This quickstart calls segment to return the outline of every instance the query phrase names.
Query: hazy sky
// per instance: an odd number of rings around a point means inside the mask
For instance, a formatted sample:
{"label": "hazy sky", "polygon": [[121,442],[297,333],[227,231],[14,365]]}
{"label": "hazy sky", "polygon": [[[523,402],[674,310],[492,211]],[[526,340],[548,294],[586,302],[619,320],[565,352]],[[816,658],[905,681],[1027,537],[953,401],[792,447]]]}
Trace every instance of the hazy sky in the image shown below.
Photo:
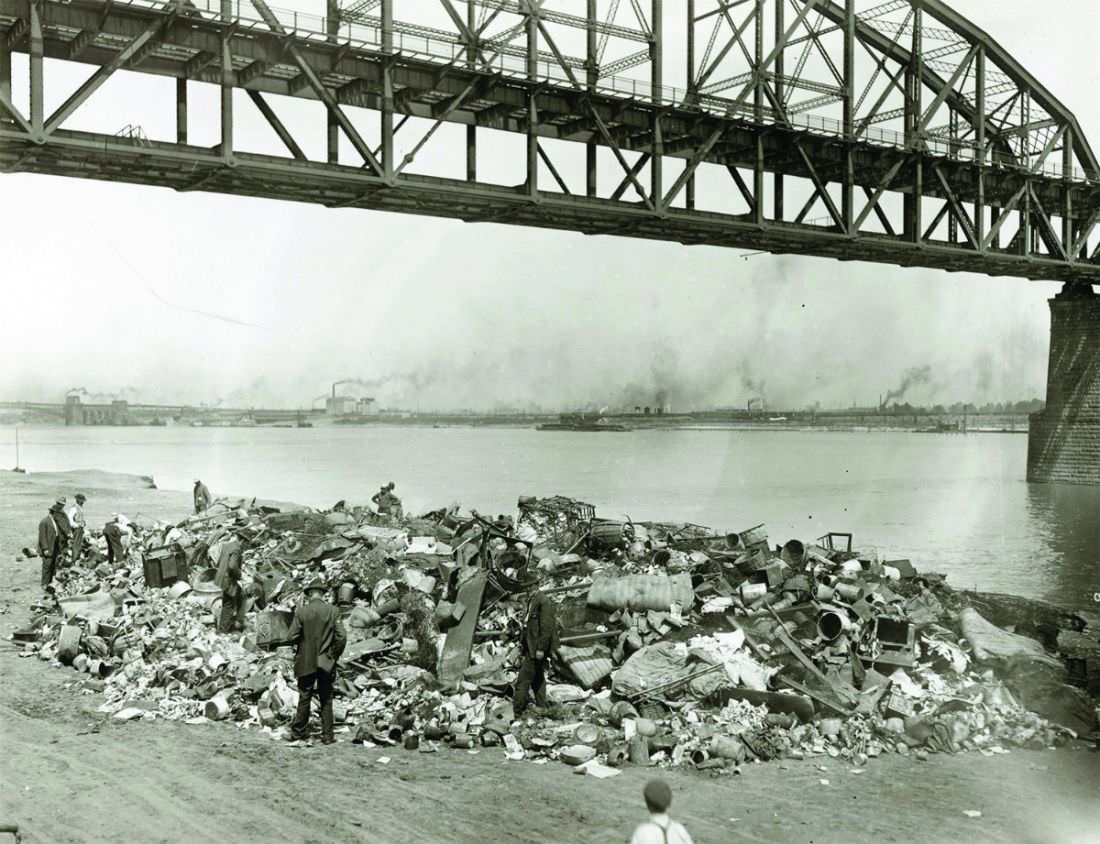
{"label": "hazy sky", "polygon": [[[674,405],[742,405],[762,382],[770,406],[871,404],[914,367],[930,366],[932,379],[905,396],[912,401],[1005,400],[1044,394],[1049,298],[1058,285],[799,257],[741,257],[742,251],[453,221],[22,174],[0,175],[0,229],[3,233],[4,330],[0,333],[0,399],[58,400],[71,387],[147,400],[306,406],[336,379],[401,377],[371,391],[386,403],[427,408],[539,403],[547,407],[642,402],[663,385]],[[1008,48],[1075,113],[1096,148],[1100,147],[1096,37],[1100,21],[1094,0],[1064,0],[1039,6],[1028,0],[957,0],[952,5]],[[112,131],[139,122],[153,138],[173,132],[171,82],[130,73],[97,92],[84,127]],[[216,87],[192,85],[193,141],[215,143],[218,124],[198,111],[216,100]],[[91,71],[87,66],[50,63],[46,80],[60,80],[47,110]],[[241,138],[270,134],[246,100],[238,105]],[[442,132],[437,155],[451,156]],[[323,9],[323,4],[298,0],[298,8]]]}

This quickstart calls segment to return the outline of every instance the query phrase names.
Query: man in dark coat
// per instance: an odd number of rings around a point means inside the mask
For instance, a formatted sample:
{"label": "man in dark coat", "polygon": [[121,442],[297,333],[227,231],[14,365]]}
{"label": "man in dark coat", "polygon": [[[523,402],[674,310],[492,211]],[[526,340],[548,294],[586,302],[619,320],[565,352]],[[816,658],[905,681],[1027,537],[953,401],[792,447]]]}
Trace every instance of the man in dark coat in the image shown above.
{"label": "man in dark coat", "polygon": [[200,479],[195,479],[193,491],[194,508],[195,514],[200,514],[206,511],[209,507],[211,503],[211,494],[205,484]]}
{"label": "man in dark coat", "polygon": [[55,502],[45,517],[39,522],[38,531],[38,552],[41,559],[41,585],[45,589],[49,586],[54,576],[58,557],[61,552],[61,536],[55,517],[56,511],[61,510],[63,505]]}
{"label": "man in dark coat", "polygon": [[547,707],[546,686],[546,670],[550,654],[558,650],[558,626],[555,606],[546,594],[537,591],[531,598],[521,646],[523,660],[516,679],[513,703],[515,718],[521,717],[527,707],[530,693],[533,688],[537,706]]}
{"label": "man in dark coat", "polygon": [[115,515],[110,522],[106,523],[103,530],[103,534],[107,542],[107,558],[109,563],[122,563],[126,558],[126,550],[122,542],[123,531],[118,515]]}
{"label": "man in dark coat", "polygon": [[60,566],[70,547],[73,532],[71,522],[66,512],[67,498],[59,497],[51,508],[50,512],[59,533],[59,549],[57,563]]}
{"label": "man in dark coat", "polygon": [[237,629],[243,629],[243,619],[246,597],[241,585],[242,544],[238,534],[234,533],[223,541],[218,552],[218,564],[214,582],[222,589],[222,601],[217,626],[218,633],[230,633]]}
{"label": "man in dark coat", "polygon": [[306,588],[306,600],[294,613],[287,640],[298,645],[294,666],[299,694],[299,704],[291,727],[293,739],[302,740],[308,736],[311,700],[315,689],[320,700],[321,710],[322,742],[328,744],[334,743],[332,700],[336,663],[346,644],[346,635],[338,609],[324,600],[325,586],[322,580],[314,579]]}

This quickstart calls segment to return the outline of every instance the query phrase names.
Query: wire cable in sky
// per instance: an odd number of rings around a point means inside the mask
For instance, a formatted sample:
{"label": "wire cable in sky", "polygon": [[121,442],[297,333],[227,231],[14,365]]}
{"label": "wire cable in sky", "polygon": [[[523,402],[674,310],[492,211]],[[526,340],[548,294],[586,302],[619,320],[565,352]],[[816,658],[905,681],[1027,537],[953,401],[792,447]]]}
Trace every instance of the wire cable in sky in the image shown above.
{"label": "wire cable in sky", "polygon": [[168,307],[232,324],[272,331],[280,331],[277,328],[247,321],[233,317],[215,313],[171,302],[159,293],[131,261],[127,257],[103,232],[93,225],[96,229],[101,239],[124,263],[152,296],[160,302]]}

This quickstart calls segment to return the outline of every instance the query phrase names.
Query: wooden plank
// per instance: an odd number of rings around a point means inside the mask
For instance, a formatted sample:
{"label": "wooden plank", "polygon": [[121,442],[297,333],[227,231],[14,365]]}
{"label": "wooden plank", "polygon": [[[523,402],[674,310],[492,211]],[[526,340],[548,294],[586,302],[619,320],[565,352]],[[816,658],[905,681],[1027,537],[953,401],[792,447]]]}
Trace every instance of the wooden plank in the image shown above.
{"label": "wooden plank", "polygon": [[783,676],[777,676],[777,681],[817,701],[829,709],[839,714],[846,716],[851,714],[851,709],[845,707],[798,682]]}
{"label": "wooden plank", "polygon": [[829,680],[809,658],[782,625],[777,615],[772,611],[773,616],[778,624],[775,630],[775,635],[788,649],[813,677],[837,694],[844,702],[849,704],[858,698],[858,692],[848,684]]}
{"label": "wooden plank", "polygon": [[457,625],[448,631],[439,665],[438,680],[442,687],[457,689],[469,664],[474,636],[476,628],[487,578],[485,572],[479,572],[459,587],[457,598],[467,609]]}

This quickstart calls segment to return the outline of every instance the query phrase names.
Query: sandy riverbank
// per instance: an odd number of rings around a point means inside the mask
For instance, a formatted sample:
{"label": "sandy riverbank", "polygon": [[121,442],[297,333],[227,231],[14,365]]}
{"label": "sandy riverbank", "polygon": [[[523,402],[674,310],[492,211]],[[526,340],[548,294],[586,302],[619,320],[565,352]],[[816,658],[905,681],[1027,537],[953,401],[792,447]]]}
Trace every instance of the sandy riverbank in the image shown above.
{"label": "sandy riverbank", "polygon": [[[95,711],[100,697],[75,690],[80,673],[18,656],[18,649],[6,640],[0,649],[0,821],[18,821],[29,841],[300,841],[622,842],[644,813],[639,791],[652,772],[633,768],[607,780],[576,776],[565,765],[506,761],[500,748],[427,754],[355,747],[345,740],[331,748],[288,749],[259,734],[216,723],[195,727],[173,722],[118,722]],[[834,758],[747,765],[742,775],[711,778],[689,771],[663,771],[676,795],[672,813],[684,821],[697,841],[1087,841],[1100,826],[1100,769],[1096,754],[1080,746],[1050,751],[1019,751],[998,757],[934,755],[926,762],[891,755],[871,761],[861,775]],[[176,520],[188,512],[188,494],[151,489],[141,478],[92,472],[21,475],[0,471],[0,634],[4,638],[27,621],[26,605],[38,595],[38,560],[16,562],[20,547],[33,545],[38,520],[56,495],[85,491],[89,524],[100,525],[114,512]],[[981,810],[982,818],[966,818],[969,809]]]}

